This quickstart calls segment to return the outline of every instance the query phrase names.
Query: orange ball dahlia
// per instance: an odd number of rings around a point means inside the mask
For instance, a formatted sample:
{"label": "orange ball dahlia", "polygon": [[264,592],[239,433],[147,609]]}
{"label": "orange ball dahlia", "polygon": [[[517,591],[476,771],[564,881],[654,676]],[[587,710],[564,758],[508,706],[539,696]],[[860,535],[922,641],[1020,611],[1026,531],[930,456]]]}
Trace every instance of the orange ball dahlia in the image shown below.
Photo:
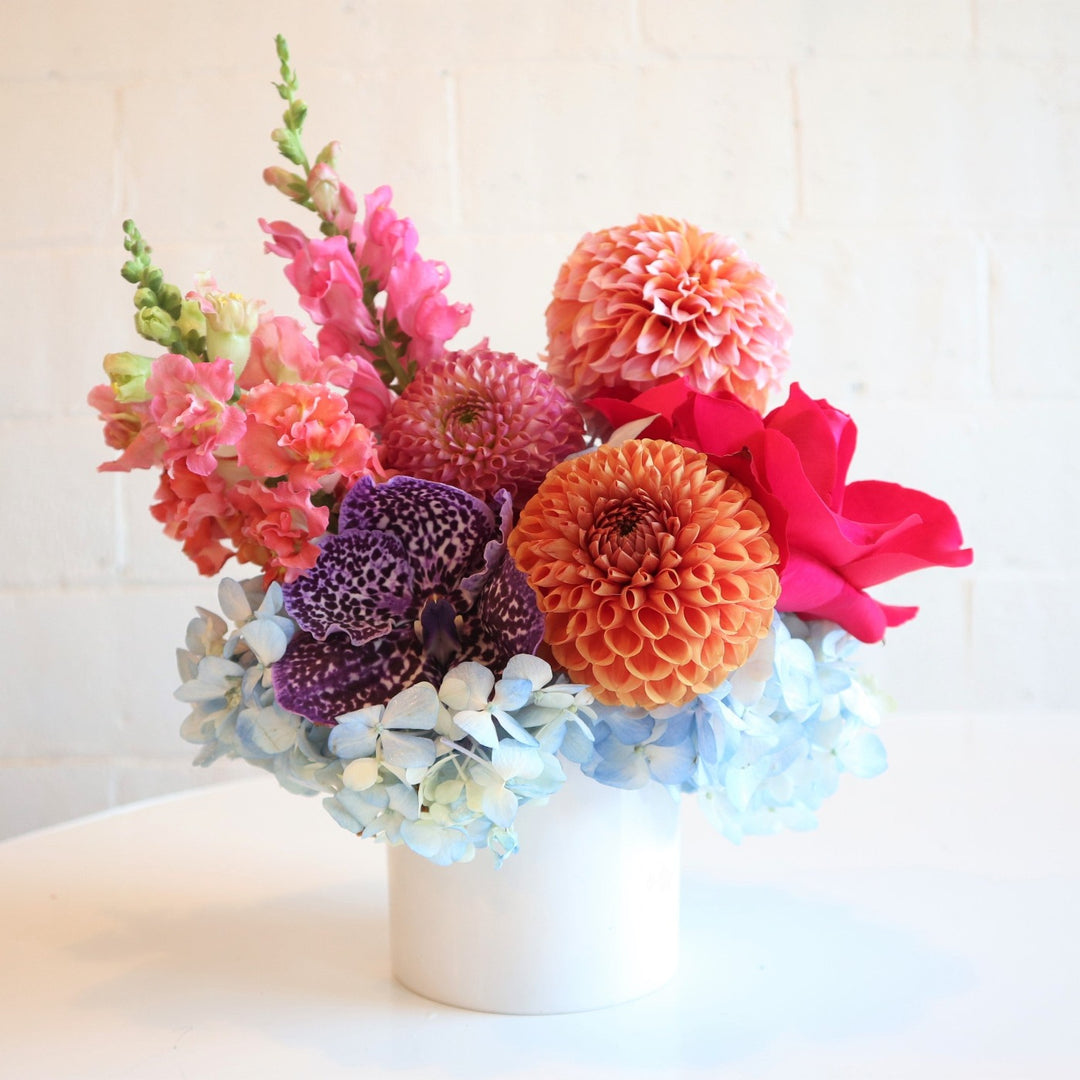
{"label": "orange ball dahlia", "polygon": [[765,409],[769,392],[778,388],[780,375],[788,366],[787,348],[791,333],[784,303],[771,280],[729,239],[664,216],[640,216],[634,226],[613,228],[586,235],[560,270],[546,315],[549,340],[547,366],[558,382],[580,403],[605,388],[644,390],[667,378],[684,377],[692,389],[706,394],[718,389],[730,391],[761,412]]}
{"label": "orange ball dahlia", "polygon": [[644,439],[606,446],[556,466],[524,509],[508,541],[509,550],[527,576],[545,616],[545,637],[556,661],[577,681],[586,683],[601,703],[646,708],[681,703],[718,687],[730,672],[741,665],[768,630],[779,593],[778,549],[768,531],[767,518],[746,487],[710,463],[706,455],[669,442]]}
{"label": "orange ball dahlia", "polygon": [[456,486],[480,498],[490,499],[500,488],[506,489],[518,507],[530,498],[552,466],[585,447],[582,416],[545,370],[512,354],[486,349],[486,342],[471,350],[449,353],[423,367],[394,404],[384,425],[381,459],[388,469],[423,479]]}

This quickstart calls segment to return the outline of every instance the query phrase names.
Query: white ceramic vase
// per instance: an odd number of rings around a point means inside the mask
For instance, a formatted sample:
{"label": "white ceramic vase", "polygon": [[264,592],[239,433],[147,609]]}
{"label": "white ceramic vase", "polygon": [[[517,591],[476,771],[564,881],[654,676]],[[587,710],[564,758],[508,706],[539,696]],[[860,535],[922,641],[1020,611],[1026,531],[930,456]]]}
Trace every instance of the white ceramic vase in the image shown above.
{"label": "white ceramic vase", "polygon": [[568,781],[544,806],[523,806],[517,821],[520,849],[497,869],[489,852],[480,850],[472,862],[440,868],[402,846],[388,849],[391,953],[393,976],[405,987],[425,997],[459,1007],[495,1013],[548,1014],[584,1011],[617,1004],[654,991],[671,979],[677,967],[679,912],[679,806],[666,789],[655,783],[635,792],[608,787],[583,776],[576,766],[567,764]]}

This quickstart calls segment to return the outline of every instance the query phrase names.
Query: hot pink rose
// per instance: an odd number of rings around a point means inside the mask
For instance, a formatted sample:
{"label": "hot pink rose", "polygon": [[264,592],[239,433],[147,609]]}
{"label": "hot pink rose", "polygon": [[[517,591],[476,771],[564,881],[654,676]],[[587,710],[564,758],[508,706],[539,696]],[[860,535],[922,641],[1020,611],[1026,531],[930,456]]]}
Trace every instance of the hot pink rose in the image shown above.
{"label": "hot pink rose", "polygon": [[595,398],[590,403],[616,425],[657,415],[644,434],[674,441],[710,454],[723,467],[752,488],[770,518],[770,528],[783,553],[779,610],[835,621],[864,642],[880,641],[886,628],[912,619],[918,608],[883,605],[864,592],[872,586],[925,566],[968,566],[973,552],[963,548],[960,527],[948,504],[916,490],[880,481],[845,481],[857,437],[852,419],[823,400],[812,400],[795,383],[786,403],[763,417],[731,394],[700,395],[679,379],[642,393],[630,402]]}

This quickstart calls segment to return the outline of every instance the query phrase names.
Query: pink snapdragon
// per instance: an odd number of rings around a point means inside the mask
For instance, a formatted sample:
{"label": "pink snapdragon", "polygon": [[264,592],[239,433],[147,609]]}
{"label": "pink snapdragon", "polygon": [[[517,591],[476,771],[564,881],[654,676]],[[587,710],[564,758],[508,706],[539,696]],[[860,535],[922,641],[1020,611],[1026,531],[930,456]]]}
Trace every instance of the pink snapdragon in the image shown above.
{"label": "pink snapdragon", "polygon": [[354,225],[351,235],[358,263],[366,272],[367,279],[377,285],[380,290],[386,288],[391,269],[411,259],[416,251],[418,240],[417,230],[409,218],[399,218],[391,206],[392,189],[384,184],[365,197],[365,217],[363,222]]}
{"label": "pink snapdragon", "polygon": [[104,423],[104,439],[109,447],[122,451],[121,458],[98,465],[98,471],[128,471],[141,468],[150,468],[161,463],[166,443],[151,416],[149,401],[118,402],[113,384],[103,384],[92,388],[87,397],[88,403],[98,411],[99,417]]}
{"label": "pink snapdragon", "polygon": [[250,356],[237,384],[246,391],[267,381],[279,384],[299,382],[332,382],[343,387],[349,386],[350,378],[345,374],[343,383],[327,377],[327,367],[321,359],[316,345],[307,338],[300,322],[288,316],[276,316],[262,321],[252,335]]}
{"label": "pink snapdragon", "polygon": [[240,523],[234,535],[239,560],[263,566],[267,580],[280,577],[289,582],[314,565],[320,549],[313,541],[325,533],[329,519],[329,508],[312,505],[309,491],[298,489],[286,481],[269,489],[256,480],[240,483],[230,490],[229,497]]}
{"label": "pink snapdragon", "polygon": [[[334,368],[333,378],[326,379],[336,386],[345,386],[347,404],[355,420],[373,431],[381,428],[398,396],[385,383],[371,362],[365,357],[357,355],[347,355],[343,357],[329,357],[325,362],[328,366],[341,365],[341,370]],[[348,383],[340,382],[347,372]]]}
{"label": "pink snapdragon", "polygon": [[358,204],[354,192],[342,182],[336,171],[329,162],[318,162],[310,171],[306,184],[308,192],[317,212],[326,221],[333,224],[339,233],[349,236],[354,225]]}
{"label": "pink snapdragon", "polygon": [[153,517],[163,524],[166,535],[181,542],[184,552],[196,565],[200,573],[208,576],[216,574],[234,552],[223,543],[234,529],[236,513],[229,500],[227,481],[217,471],[204,475],[194,472],[184,458],[177,458],[163,473],[150,511]]}
{"label": "pink snapdragon", "polygon": [[164,462],[169,465],[182,457],[194,473],[205,476],[213,472],[217,464],[215,451],[235,444],[245,431],[243,410],[229,403],[235,388],[232,361],[223,357],[208,363],[197,364],[178,354],[165,354],[156,361],[147,382],[147,391],[151,395],[150,412],[165,441]]}
{"label": "pink snapdragon", "polygon": [[247,414],[246,430],[238,445],[238,461],[260,477],[284,476],[300,490],[333,487],[339,478],[350,482],[362,476],[381,471],[374,437],[368,429],[355,421],[344,398],[325,385],[264,383],[248,392],[243,399]]}
{"label": "pink snapdragon", "polygon": [[450,280],[450,270],[441,262],[425,260],[415,254],[408,259],[393,266],[387,280],[386,316],[395,320],[410,340],[405,353],[406,358],[421,366],[441,356],[446,342],[470,322],[471,305],[448,302],[443,293]]}
{"label": "pink snapdragon", "polygon": [[380,334],[364,301],[363,283],[347,239],[339,235],[320,240],[310,240],[298,230],[281,222],[262,225],[275,239],[266,249],[281,254],[289,252],[292,260],[285,274],[298,293],[300,305],[321,328],[319,335],[320,350],[324,355],[352,353],[378,345]]}

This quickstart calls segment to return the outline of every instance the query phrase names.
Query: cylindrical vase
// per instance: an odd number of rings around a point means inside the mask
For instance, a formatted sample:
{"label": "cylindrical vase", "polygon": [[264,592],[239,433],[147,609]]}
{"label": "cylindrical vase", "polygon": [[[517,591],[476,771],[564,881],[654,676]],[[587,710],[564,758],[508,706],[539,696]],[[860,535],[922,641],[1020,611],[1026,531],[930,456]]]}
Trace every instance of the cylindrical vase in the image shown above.
{"label": "cylindrical vase", "polygon": [[678,957],[679,897],[679,805],[667,790],[654,782],[639,790],[620,790],[593,781],[569,764],[567,783],[542,806],[524,805],[518,817],[519,850],[497,867],[489,851],[480,851],[471,862],[440,867],[402,846],[388,849],[391,955],[393,975],[406,988],[435,1001],[479,1011],[520,1014],[553,1014],[597,1009],[637,998],[661,987],[675,974]]}

